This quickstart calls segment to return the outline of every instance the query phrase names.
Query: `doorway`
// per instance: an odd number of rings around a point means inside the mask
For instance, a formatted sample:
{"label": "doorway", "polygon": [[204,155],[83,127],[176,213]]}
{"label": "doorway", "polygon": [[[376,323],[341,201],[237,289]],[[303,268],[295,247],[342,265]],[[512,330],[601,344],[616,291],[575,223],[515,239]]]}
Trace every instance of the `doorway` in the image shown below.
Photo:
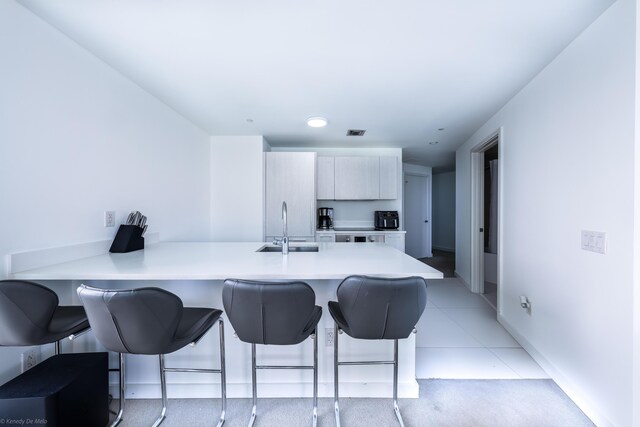
{"label": "doorway", "polygon": [[430,180],[430,176],[410,173],[404,173],[404,220],[406,233],[405,252],[409,255],[418,259],[432,256],[431,249],[431,209],[430,202],[431,198],[430,193],[431,189]]}
{"label": "doorway", "polygon": [[499,129],[472,149],[471,170],[472,188],[471,233],[471,291],[482,294],[489,303],[498,311],[500,304],[500,251],[501,221],[502,168],[503,164],[501,138],[501,130]]}

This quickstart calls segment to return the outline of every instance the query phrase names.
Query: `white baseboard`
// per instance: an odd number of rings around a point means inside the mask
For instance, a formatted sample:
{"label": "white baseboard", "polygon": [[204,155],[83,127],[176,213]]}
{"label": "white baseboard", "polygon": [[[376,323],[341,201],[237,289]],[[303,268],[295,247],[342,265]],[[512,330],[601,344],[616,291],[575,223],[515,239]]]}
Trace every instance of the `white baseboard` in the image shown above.
{"label": "white baseboard", "polygon": [[585,397],[575,385],[568,379],[551,363],[541,354],[537,350],[530,342],[515,330],[502,314],[498,314],[498,321],[530,355],[546,372],[569,397],[591,420],[596,425],[600,427],[613,427],[614,425],[608,418],[598,411],[592,401]]}
{"label": "white baseboard", "polygon": [[[259,398],[294,398],[299,397],[308,398],[312,397],[313,389],[313,383],[262,383],[258,382]],[[221,392],[219,382],[213,383],[167,383],[167,393],[169,398],[220,398]],[[340,382],[340,397],[391,398],[392,382],[360,383]],[[128,383],[126,397],[134,399],[157,399],[161,397],[159,384]],[[252,392],[251,383],[227,383],[227,398],[252,398]],[[398,382],[398,398],[419,398],[419,386],[416,380],[412,382]],[[334,397],[333,382],[318,382],[318,397]],[[114,396],[119,396],[118,383],[110,384],[110,393]]]}

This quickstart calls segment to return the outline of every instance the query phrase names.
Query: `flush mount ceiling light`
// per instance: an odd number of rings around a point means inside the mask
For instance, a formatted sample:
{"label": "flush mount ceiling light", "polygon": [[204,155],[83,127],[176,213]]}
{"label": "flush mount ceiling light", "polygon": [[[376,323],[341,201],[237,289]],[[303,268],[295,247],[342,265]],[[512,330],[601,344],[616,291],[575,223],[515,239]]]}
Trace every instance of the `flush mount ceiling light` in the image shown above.
{"label": "flush mount ceiling light", "polygon": [[307,122],[308,126],[312,127],[317,128],[325,127],[326,126],[328,122],[326,118],[315,116],[317,117],[308,117]]}

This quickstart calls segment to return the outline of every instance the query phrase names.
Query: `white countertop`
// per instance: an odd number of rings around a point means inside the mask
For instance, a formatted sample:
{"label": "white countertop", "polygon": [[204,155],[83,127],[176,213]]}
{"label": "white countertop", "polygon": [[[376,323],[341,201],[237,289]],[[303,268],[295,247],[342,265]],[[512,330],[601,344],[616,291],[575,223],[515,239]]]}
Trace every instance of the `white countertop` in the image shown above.
{"label": "white countertop", "polygon": [[346,234],[373,235],[380,234],[391,234],[395,233],[406,234],[406,230],[399,230],[395,229],[383,230],[360,229],[354,228],[353,230],[343,229],[338,230],[330,229],[317,229],[315,233]]}
{"label": "white countertop", "polygon": [[[265,243],[164,242],[151,245],[142,250],[124,254],[106,254],[19,272],[13,275],[14,279],[37,280],[223,280],[227,278],[237,278],[258,280],[277,279],[290,279],[313,280],[341,279],[353,274],[387,277],[421,276],[427,279],[439,279],[443,277],[442,273],[394,248],[381,243],[318,243],[319,253],[291,253],[287,256],[277,253],[256,253]],[[308,246],[312,244],[293,244],[290,246]]]}

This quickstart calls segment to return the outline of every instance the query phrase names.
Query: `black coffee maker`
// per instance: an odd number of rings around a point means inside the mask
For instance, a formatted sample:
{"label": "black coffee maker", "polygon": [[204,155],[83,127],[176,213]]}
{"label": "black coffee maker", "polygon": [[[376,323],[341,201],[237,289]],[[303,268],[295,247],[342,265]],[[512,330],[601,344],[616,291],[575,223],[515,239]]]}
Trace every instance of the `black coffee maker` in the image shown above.
{"label": "black coffee maker", "polygon": [[322,208],[318,208],[318,229],[328,230],[333,228],[333,208],[320,207]]}

